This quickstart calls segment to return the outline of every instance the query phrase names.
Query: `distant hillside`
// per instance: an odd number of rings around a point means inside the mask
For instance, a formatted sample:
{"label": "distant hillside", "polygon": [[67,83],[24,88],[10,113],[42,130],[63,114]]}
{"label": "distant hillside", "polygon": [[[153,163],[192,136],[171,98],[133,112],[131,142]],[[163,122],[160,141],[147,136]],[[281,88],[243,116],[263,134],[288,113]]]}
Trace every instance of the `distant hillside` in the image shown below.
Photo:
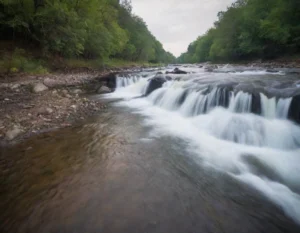
{"label": "distant hillside", "polygon": [[227,9],[227,11],[218,13],[218,19],[213,28],[209,29],[206,34],[198,37],[196,41],[192,42],[189,46],[187,52],[182,54],[178,59],[178,62],[185,63],[193,63],[209,61],[218,62],[222,62],[257,59],[269,59],[300,54],[300,0],[238,0]]}

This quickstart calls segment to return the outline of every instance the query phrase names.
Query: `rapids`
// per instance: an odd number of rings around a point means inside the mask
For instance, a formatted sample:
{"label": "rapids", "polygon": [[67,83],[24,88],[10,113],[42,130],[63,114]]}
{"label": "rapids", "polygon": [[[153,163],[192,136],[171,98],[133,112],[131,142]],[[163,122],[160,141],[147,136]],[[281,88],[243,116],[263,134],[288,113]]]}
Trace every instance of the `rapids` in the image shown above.
{"label": "rapids", "polygon": [[[147,96],[145,94],[151,79],[157,76],[156,71],[146,71],[129,75],[118,75],[116,91],[104,98],[123,98],[124,100],[116,105],[131,107],[133,111],[145,116],[144,124],[153,127],[149,137],[157,138],[168,135],[177,137],[187,142],[190,153],[197,156],[196,162],[230,175],[235,179],[252,187],[278,206],[291,218],[300,225],[300,102],[296,99],[300,96],[299,76],[288,74],[288,70],[278,70],[272,73],[264,70],[245,67],[233,67],[229,65],[219,67],[215,72],[209,73],[202,68],[195,66],[189,66],[181,68],[189,72],[189,75],[170,75],[158,74],[166,80],[162,87],[155,90]],[[175,68],[171,66],[159,71],[164,73]]]}

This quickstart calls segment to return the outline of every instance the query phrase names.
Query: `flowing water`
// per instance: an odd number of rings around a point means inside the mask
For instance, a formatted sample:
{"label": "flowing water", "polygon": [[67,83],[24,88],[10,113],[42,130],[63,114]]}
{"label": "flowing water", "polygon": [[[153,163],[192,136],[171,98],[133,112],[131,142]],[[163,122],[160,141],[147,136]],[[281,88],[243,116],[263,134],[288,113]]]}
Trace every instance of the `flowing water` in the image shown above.
{"label": "flowing water", "polygon": [[[299,77],[283,69],[272,73],[247,67],[232,67],[228,65],[209,73],[202,68],[192,66],[181,68],[191,73],[184,75],[156,75],[157,70],[150,70],[118,76],[116,80],[116,92],[105,96],[97,96],[103,101],[120,100],[112,104],[108,111],[76,127],[38,136],[15,147],[2,149],[1,161],[0,226],[3,232],[185,232],[300,232],[300,108],[298,100],[300,94]],[[152,78],[158,76],[166,79],[163,85],[146,96]],[[168,67],[161,72],[170,71],[175,67]]]}

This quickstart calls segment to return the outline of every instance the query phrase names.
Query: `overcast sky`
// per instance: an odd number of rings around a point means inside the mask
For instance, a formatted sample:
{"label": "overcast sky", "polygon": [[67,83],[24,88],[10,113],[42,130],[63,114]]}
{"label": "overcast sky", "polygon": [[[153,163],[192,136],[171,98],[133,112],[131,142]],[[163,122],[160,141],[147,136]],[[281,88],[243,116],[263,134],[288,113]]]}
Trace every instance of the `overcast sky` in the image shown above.
{"label": "overcast sky", "polygon": [[200,35],[205,33],[213,24],[217,19],[217,12],[224,10],[232,3],[236,0],[132,0],[133,12],[144,19],[153,35],[163,44],[165,49],[177,56],[186,51],[189,44],[193,41]]}

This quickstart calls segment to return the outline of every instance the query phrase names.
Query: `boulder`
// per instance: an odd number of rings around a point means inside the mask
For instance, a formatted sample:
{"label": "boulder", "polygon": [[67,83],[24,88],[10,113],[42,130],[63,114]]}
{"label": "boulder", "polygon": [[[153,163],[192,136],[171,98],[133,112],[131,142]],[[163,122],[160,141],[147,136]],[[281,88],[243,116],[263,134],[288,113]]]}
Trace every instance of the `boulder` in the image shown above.
{"label": "boulder", "polygon": [[116,74],[114,73],[109,73],[109,74],[105,76],[101,76],[98,80],[102,87],[102,85],[103,85],[111,89],[111,90],[116,88]]}
{"label": "boulder", "polygon": [[204,68],[206,72],[212,72],[216,69],[218,69],[218,66],[216,65],[209,65]]}
{"label": "boulder", "polygon": [[188,74],[188,72],[181,70],[180,69],[176,67],[173,71],[169,72],[167,70],[166,74]]}
{"label": "boulder", "polygon": [[289,113],[288,115],[289,119],[299,124],[300,124],[300,95],[296,96],[294,96],[290,106]]}
{"label": "boulder", "polygon": [[48,90],[48,87],[46,86],[42,83],[36,83],[38,84],[34,84],[32,88],[32,90],[34,93],[38,93]]}
{"label": "boulder", "polygon": [[101,87],[97,89],[97,94],[107,94],[112,92],[112,91],[109,87],[105,86],[101,86]]}
{"label": "boulder", "polygon": [[157,89],[161,88],[163,85],[167,80],[162,76],[157,76],[153,77],[153,78],[149,80],[149,84],[148,86],[145,94],[146,96],[150,94]]}
{"label": "boulder", "polygon": [[50,88],[56,86],[57,85],[57,81],[50,78],[46,78],[45,80],[44,78],[43,84],[48,87]]}
{"label": "boulder", "polygon": [[22,131],[20,127],[15,125],[12,129],[7,131],[5,137],[6,139],[10,141],[14,139],[22,133]]}

